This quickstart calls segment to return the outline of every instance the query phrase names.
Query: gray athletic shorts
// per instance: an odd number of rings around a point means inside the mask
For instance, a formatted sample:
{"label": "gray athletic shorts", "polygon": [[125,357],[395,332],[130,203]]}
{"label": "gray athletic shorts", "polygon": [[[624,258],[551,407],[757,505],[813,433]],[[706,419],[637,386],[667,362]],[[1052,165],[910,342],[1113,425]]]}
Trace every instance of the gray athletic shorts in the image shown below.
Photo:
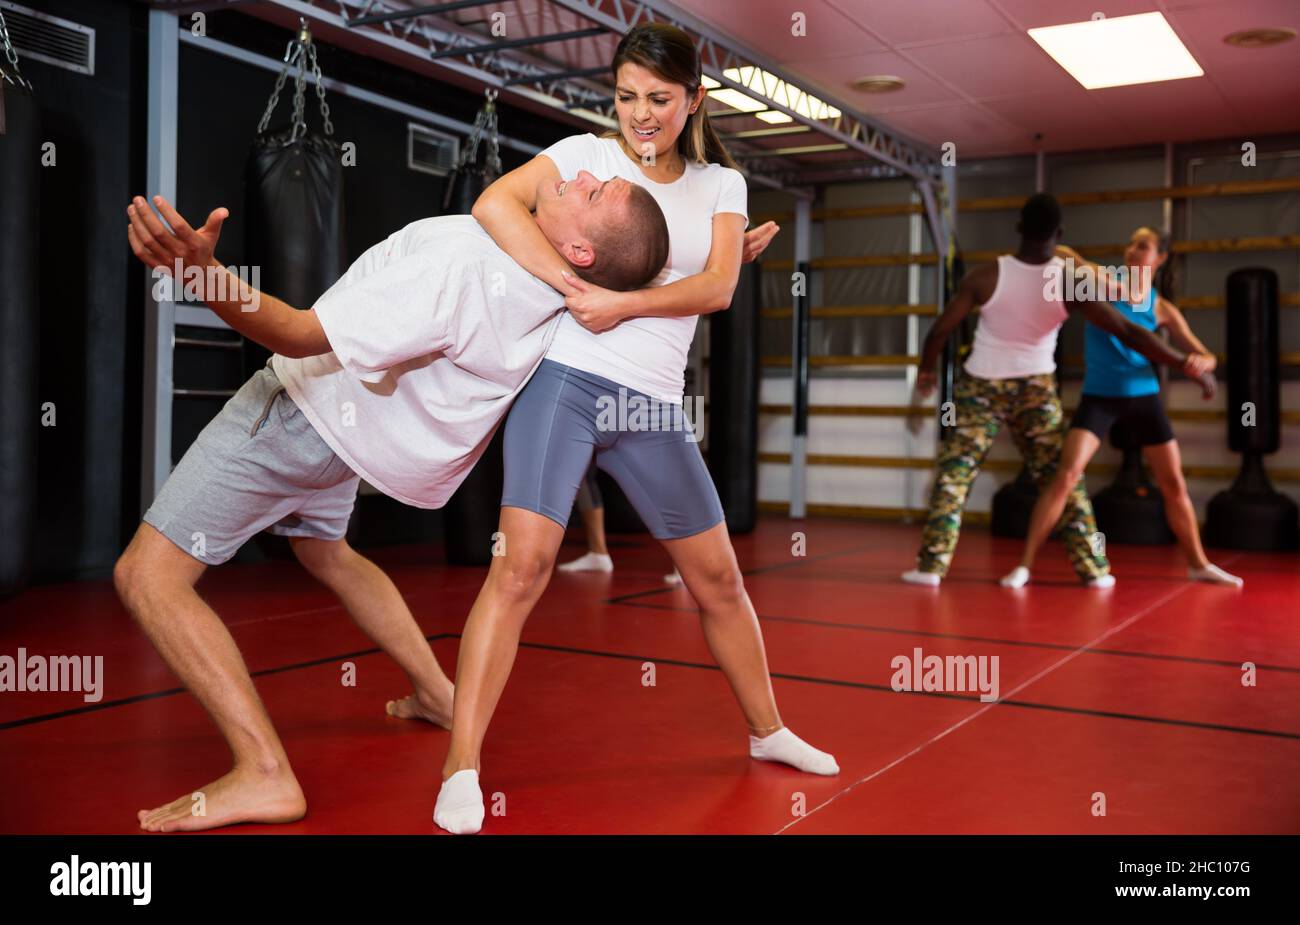
{"label": "gray athletic shorts", "polygon": [[337,540],[345,536],[360,478],[331,450],[296,406],[268,365],[253,375],[203,430],[167,480],[143,519],[184,551],[205,564],[216,565],[230,559],[247,540],[263,530],[280,535]]}
{"label": "gray athletic shorts", "polygon": [[[594,454],[596,465],[615,479],[653,536],[659,540],[686,538],[714,527],[725,519],[717,491],[680,405],[652,402],[648,397],[602,377],[545,359],[515,402],[507,420],[504,439],[505,477],[502,505],[534,511],[566,527],[576,494]],[[638,408],[647,408],[649,413],[638,415]]]}

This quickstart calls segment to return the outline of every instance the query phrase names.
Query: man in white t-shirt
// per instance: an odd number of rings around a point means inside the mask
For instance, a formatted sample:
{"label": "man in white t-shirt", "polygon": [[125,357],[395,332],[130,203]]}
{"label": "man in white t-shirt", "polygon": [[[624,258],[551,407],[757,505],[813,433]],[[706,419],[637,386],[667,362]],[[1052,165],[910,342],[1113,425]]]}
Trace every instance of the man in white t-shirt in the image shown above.
{"label": "man in white t-shirt", "polygon": [[[205,428],[168,479],[115,568],[114,580],[123,602],[172,669],[212,716],[235,756],[232,771],[200,790],[137,816],[149,831],[195,830],[243,822],[288,822],[303,817],[306,804],[285,752],[228,630],[193,588],[206,566],[227,561],[245,541],[263,529],[289,537],[295,555],[308,571],[335,592],[356,622],[408,675],[416,693],[388,704],[388,714],[450,726],[452,687],[396,587],[378,567],[351,549],[344,538],[360,477],[399,501],[430,509],[444,504],[482,453],[511,402],[538,366],[553,336],[564,297],[514,263],[468,215],[418,220],[365,252],[312,308],[303,312],[246,286],[212,257],[227,210],[217,209],[197,232],[160,196],[154,199],[170,230],[139,196],[129,208],[131,249],[152,269],[173,275],[233,328],[275,352],[270,363],[251,378]],[[535,221],[578,276],[610,289],[637,288],[657,276],[668,256],[668,230],[652,196],[627,181],[601,182],[586,173],[539,190]],[[193,793],[203,793],[204,813],[195,815]]]}

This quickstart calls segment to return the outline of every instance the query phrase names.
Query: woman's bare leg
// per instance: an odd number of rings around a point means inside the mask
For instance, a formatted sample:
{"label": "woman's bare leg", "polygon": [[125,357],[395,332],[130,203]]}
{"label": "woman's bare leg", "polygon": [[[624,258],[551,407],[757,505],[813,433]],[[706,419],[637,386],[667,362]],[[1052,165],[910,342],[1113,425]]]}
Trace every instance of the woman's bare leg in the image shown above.
{"label": "woman's bare leg", "polygon": [[481,744],[514,662],[523,625],[548,584],[555,558],[564,535],[564,527],[542,515],[516,507],[501,507],[499,526],[504,542],[504,555],[494,557],[489,573],[469,615],[461,639],[456,672],[452,735],[443,771],[444,780],[456,772],[469,769],[478,770]]}
{"label": "woman's bare leg", "polygon": [[697,535],[662,542],[699,607],[701,624],[708,646],[733,690],[750,730],[751,755],[755,758],[783,762],[813,773],[834,774],[839,770],[832,756],[814,749],[785,728],[776,707],[759,622],[744,586],[725,522]]}
{"label": "woman's bare leg", "polygon": [[1056,474],[1045,488],[1040,491],[1031,516],[1020,566],[1027,571],[1032,569],[1037,553],[1061,518],[1068,497],[1101,444],[1099,438],[1089,430],[1071,427],[1066,436]]}

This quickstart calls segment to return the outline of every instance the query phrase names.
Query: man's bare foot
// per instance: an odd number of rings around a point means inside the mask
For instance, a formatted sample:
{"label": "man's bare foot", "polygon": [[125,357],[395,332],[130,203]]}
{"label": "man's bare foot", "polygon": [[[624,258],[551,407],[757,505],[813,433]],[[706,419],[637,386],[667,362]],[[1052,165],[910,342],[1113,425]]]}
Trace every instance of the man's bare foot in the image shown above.
{"label": "man's bare foot", "polygon": [[[268,775],[261,772],[237,768],[193,794],[187,794],[172,802],[148,811],[142,810],[137,814],[141,828],[153,832],[197,831],[245,822],[268,823],[286,823],[300,820],[306,813],[306,804],[302,791],[294,775],[288,769]],[[202,814],[196,814],[201,806]]]}
{"label": "man's bare foot", "polygon": [[386,711],[388,715],[403,719],[422,719],[446,729],[451,729],[454,688],[449,682],[444,689],[436,693],[418,692],[396,701],[389,701],[386,705]]}

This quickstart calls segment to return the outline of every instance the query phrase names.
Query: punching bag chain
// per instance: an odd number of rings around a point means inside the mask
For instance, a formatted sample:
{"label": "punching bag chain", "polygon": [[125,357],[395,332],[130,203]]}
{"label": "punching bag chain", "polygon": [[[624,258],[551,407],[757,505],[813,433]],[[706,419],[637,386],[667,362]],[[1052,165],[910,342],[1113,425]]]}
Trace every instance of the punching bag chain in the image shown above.
{"label": "punching bag chain", "polygon": [[31,83],[21,75],[17,53],[11,42],[6,23],[2,11],[0,11],[0,38],[9,67],[0,66],[0,80],[4,80],[30,91],[34,90]]}
{"label": "punching bag chain", "polygon": [[288,43],[283,60],[284,65],[279,74],[267,107],[258,125],[257,134],[264,134],[277,104],[290,70],[296,70],[292,123],[294,141],[306,134],[305,103],[306,71],[309,65],[314,78],[325,134],[332,137],[333,131],[329,107],[326,101],[323,80],[311,34],[305,19],[300,19],[300,29],[297,37]]}
{"label": "punching bag chain", "polygon": [[499,91],[490,87],[486,92],[486,102],[477,115],[470,134],[457,165],[457,170],[476,162],[478,147],[486,133],[487,149],[485,160],[485,167],[488,174],[493,177],[501,176],[502,166],[499,153],[498,118],[494,103]]}

